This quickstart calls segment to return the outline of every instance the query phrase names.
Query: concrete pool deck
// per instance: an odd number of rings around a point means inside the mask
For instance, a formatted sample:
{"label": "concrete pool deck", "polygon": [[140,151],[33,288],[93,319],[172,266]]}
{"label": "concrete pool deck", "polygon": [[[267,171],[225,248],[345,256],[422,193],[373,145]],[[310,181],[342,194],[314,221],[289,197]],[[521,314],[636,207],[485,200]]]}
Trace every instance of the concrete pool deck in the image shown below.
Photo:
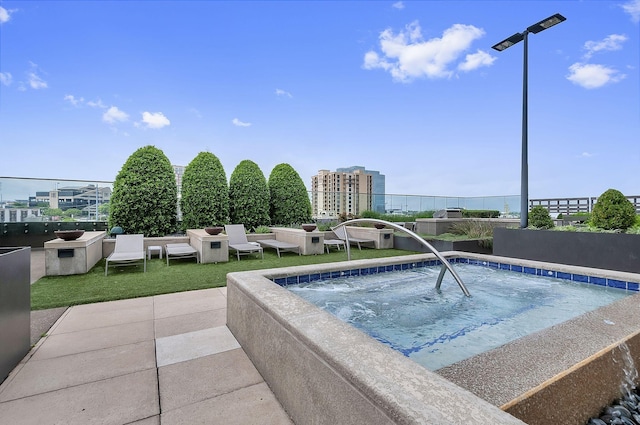
{"label": "concrete pool deck", "polygon": [[[171,424],[175,423],[288,424],[291,420],[236,338],[227,329],[227,288],[212,289],[72,307],[62,312],[60,318],[0,387],[0,419],[13,424],[48,423]],[[570,321],[437,371],[439,375],[467,392],[465,409],[454,413],[450,423],[474,423],[456,419],[472,416],[488,404],[522,415],[536,414],[537,419],[526,423],[582,423],[561,414],[567,399],[586,399],[593,387],[605,386],[608,380],[616,387],[621,375],[606,367],[620,342],[625,340],[634,358],[640,358],[640,314],[638,296],[632,296]],[[355,344],[353,361],[360,365],[379,352]],[[568,373],[585,364],[587,359],[596,368],[585,374],[570,373],[579,380],[566,380]],[[295,369],[294,363],[271,362],[286,375]],[[626,273],[605,272],[623,281],[639,276]],[[531,401],[528,412],[517,411],[522,397]],[[371,372],[371,382],[386,385],[383,379]],[[355,339],[364,344],[372,342],[361,333]],[[558,400],[548,395],[559,391],[567,396]],[[523,423],[507,415],[508,420],[493,423]],[[376,423],[402,423],[389,417]],[[323,393],[333,393],[334,387],[326,386]],[[435,416],[432,421],[422,423],[441,423]],[[307,391],[303,382],[298,392]],[[469,393],[479,397],[475,402]],[[534,263],[545,267],[549,263]]]}
{"label": "concrete pool deck", "polygon": [[13,425],[24,424],[189,424],[202,423],[249,424],[254,423],[279,425],[292,423],[240,346],[226,326],[226,287],[78,306],[67,308],[51,328],[0,386],[0,422]]}

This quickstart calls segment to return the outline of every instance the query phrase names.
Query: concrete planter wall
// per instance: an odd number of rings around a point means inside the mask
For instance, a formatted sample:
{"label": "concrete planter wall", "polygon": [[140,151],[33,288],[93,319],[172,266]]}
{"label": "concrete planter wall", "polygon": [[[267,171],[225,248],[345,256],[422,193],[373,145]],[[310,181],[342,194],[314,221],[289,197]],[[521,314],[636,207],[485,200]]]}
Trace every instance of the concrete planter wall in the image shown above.
{"label": "concrete planter wall", "polygon": [[0,378],[1,384],[4,380],[30,349],[30,261],[31,247],[21,247],[19,248],[0,248]]}
{"label": "concrete planter wall", "polygon": [[[457,251],[470,252],[484,254],[491,254],[492,250],[491,247],[486,247],[481,245],[481,240],[448,241],[438,240],[427,240],[435,249],[441,252],[450,251]],[[429,249],[411,237],[397,235],[394,239],[394,248],[412,251],[430,253]]]}
{"label": "concrete planter wall", "polygon": [[604,269],[636,273],[640,273],[640,235],[602,233],[557,231],[495,228],[494,232],[493,251],[494,255],[508,257]]}
{"label": "concrete planter wall", "polygon": [[82,274],[88,273],[94,265],[103,258],[103,245],[102,241],[106,235],[106,231],[98,231],[94,232],[86,232],[76,240],[66,241],[58,238],[44,243],[45,253],[45,267],[47,276],[69,275]]}

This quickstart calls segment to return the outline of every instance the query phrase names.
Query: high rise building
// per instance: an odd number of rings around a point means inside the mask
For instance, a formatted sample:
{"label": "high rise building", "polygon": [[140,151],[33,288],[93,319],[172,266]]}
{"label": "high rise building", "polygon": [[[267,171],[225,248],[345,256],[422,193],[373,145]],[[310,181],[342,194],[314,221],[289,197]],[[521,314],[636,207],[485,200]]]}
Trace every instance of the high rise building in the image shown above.
{"label": "high rise building", "polygon": [[385,213],[385,175],[380,173],[379,171],[370,170],[366,170],[365,167],[359,166],[351,166],[353,167],[337,168],[335,172],[343,172],[352,173],[359,170],[372,176],[372,188],[371,195],[372,201],[371,210],[380,213]]}
{"label": "high rise building", "polygon": [[380,191],[382,201],[381,212],[384,212],[384,176],[377,171],[372,173],[361,167],[351,167],[349,168],[340,168],[334,172],[327,170],[319,170],[318,174],[312,177],[312,197],[313,217],[318,218],[335,218],[342,214],[346,216],[353,215],[359,215],[364,211],[374,209],[374,177],[378,177],[378,188],[380,188],[380,177],[382,184]]}
{"label": "high rise building", "polygon": [[181,197],[181,188],[183,175],[186,167],[185,166],[177,165],[172,165],[172,166],[174,173],[177,186],[177,194],[179,200]]}
{"label": "high rise building", "polygon": [[180,206],[181,196],[181,192],[182,180],[184,172],[186,167],[179,165],[172,165],[175,177],[177,188],[177,197],[178,201],[177,206],[177,218],[179,221],[182,220],[182,214]]}

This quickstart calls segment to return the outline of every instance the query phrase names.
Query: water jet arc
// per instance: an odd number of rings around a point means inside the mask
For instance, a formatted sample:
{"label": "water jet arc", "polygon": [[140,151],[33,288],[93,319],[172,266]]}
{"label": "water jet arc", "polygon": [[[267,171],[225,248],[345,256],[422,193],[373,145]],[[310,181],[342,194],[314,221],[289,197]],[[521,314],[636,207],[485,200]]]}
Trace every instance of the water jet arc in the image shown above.
{"label": "water jet arc", "polygon": [[[411,237],[429,249],[442,263],[442,268],[438,277],[435,288],[440,291],[440,289],[445,272],[448,270],[454,278],[465,295],[469,297],[471,295],[462,281],[462,280],[446,258],[441,255],[433,246],[416,233],[397,224],[383,220],[368,218],[362,218],[358,219],[353,219],[340,223],[331,229],[334,229],[354,223],[362,223],[381,224],[406,233]],[[351,261],[350,246],[348,233],[345,228],[345,242],[348,261]]]}

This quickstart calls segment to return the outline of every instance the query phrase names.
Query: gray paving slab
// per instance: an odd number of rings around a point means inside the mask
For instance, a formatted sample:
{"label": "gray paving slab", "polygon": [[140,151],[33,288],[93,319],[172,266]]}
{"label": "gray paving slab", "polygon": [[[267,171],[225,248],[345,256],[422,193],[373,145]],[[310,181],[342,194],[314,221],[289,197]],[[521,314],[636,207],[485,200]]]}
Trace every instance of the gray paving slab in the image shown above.
{"label": "gray paving slab", "polygon": [[[38,336],[46,334],[0,386],[0,424],[114,424],[159,425],[166,422],[160,414],[160,393],[164,398],[166,407],[175,412],[166,419],[178,423],[235,424],[290,424],[288,417],[226,326],[226,287],[207,290],[77,306],[35,313],[42,317],[42,324],[31,333]],[[163,383],[157,382],[160,374]]]}
{"label": "gray paving slab", "polygon": [[143,370],[155,369],[153,341],[144,341],[139,343],[70,355],[41,360],[31,360],[27,362],[9,384],[0,394],[0,402],[11,400],[114,377],[129,374]]}
{"label": "gray paving slab", "polygon": [[39,360],[97,350],[106,348],[126,345],[146,341],[154,341],[154,324],[152,320],[139,322],[129,323],[99,328],[99,331],[91,329],[74,332],[60,333],[47,336],[32,356],[32,360]]}
{"label": "gray paving slab", "polygon": [[200,294],[192,294],[188,297],[181,296],[170,302],[163,302],[160,296],[154,298],[154,318],[159,319],[174,316],[218,309],[226,309],[226,299],[219,291],[215,290],[215,292],[196,291]]}
{"label": "gray paving slab", "polygon": [[213,398],[162,413],[160,422],[164,425],[205,425],[214,424],[237,425],[289,425],[293,424],[279,404],[265,383],[261,383]]}
{"label": "gray paving slab", "polygon": [[161,408],[164,412],[228,393],[236,390],[263,382],[262,377],[242,349],[237,349],[178,363],[158,368],[158,372],[160,387],[160,398]]}
{"label": "gray paving slab", "polygon": [[172,293],[153,296],[153,300],[156,305],[160,304],[169,303],[174,303],[179,302],[185,300],[194,299],[198,299],[204,297],[214,297],[219,295],[223,295],[222,288],[210,288],[201,290],[187,291]]}
{"label": "gray paving slab", "polygon": [[139,298],[135,298],[88,304],[74,306],[73,310],[78,314],[91,314],[101,312],[108,312],[152,306],[154,302],[153,297],[143,297]]}
{"label": "gray paving slab", "polygon": [[156,339],[156,355],[158,367],[194,359],[205,356],[235,349],[240,348],[239,344],[233,335],[225,325],[219,327],[206,329],[168,337]]}
{"label": "gray paving slab", "polygon": [[[51,334],[58,334],[68,332],[73,332],[90,329],[96,329],[129,323],[153,320],[153,307],[152,302],[148,301],[145,305],[132,305],[127,307],[123,307],[119,304],[106,308],[100,304],[96,304],[96,309],[92,310],[86,306],[77,306],[70,310],[70,311],[63,322],[51,329]],[[115,303],[122,303],[120,301]]]}
{"label": "gray paving slab", "polygon": [[157,374],[156,368],[59,390],[18,399],[0,404],[0,416],[3,424],[20,425],[62,424],[67,425],[88,425],[92,424],[109,425],[121,425],[160,414],[157,386]]}
{"label": "gray paving slab", "polygon": [[147,418],[127,424],[125,425],[159,425],[161,424],[159,415],[156,415],[151,417]]}
{"label": "gray paving slab", "polygon": [[222,309],[210,310],[190,314],[186,314],[158,319],[154,320],[155,326],[155,334],[156,338],[160,338],[190,332],[201,330],[213,327],[224,326],[226,323],[226,308]]}

